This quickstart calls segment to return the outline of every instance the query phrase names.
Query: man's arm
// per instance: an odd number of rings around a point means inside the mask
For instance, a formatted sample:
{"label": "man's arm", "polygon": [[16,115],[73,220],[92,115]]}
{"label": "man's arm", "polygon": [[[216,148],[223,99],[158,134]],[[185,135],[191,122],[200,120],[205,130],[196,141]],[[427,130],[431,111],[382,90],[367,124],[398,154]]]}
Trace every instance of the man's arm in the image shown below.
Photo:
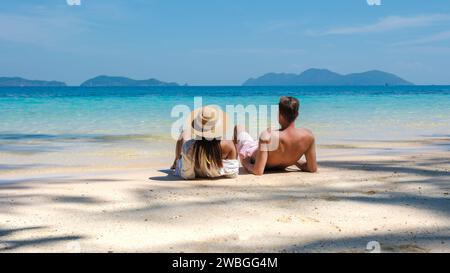
{"label": "man's arm", "polygon": [[251,163],[251,159],[249,158],[242,160],[242,164],[247,171],[255,175],[263,175],[267,161],[268,157],[268,152],[270,149],[270,145],[272,140],[271,129],[269,128],[268,130],[261,133],[259,140],[259,145],[257,150],[256,153],[255,163],[253,164]]}
{"label": "man's arm", "polygon": [[255,175],[263,175],[268,156],[268,152],[266,151],[262,151],[258,149],[256,157],[255,164],[252,164],[250,158],[245,158],[247,159],[242,160],[242,164],[245,169],[250,173],[254,174]]}
{"label": "man's arm", "polygon": [[255,163],[253,167],[253,172],[251,172],[255,175],[263,175],[267,161],[268,156],[268,152],[264,150],[261,150],[261,143],[260,146],[257,152]]}
{"label": "man's arm", "polygon": [[317,172],[316,150],[315,147],[315,140],[313,136],[311,144],[307,151],[305,153],[306,162],[299,162],[295,165],[301,170],[307,172],[313,172],[311,173]]}

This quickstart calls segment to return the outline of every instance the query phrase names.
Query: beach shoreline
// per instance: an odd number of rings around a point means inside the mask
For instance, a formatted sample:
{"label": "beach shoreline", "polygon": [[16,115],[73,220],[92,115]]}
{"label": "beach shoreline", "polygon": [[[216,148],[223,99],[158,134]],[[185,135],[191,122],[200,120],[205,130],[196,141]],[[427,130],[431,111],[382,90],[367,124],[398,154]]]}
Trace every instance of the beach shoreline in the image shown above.
{"label": "beach shoreline", "polygon": [[[37,1],[3,1],[0,13],[0,230],[0,253],[59,252],[79,253],[168,252],[176,259],[161,265],[172,270],[208,270],[215,264],[206,259],[185,257],[180,253],[295,253],[450,252],[450,73],[448,67],[450,56],[450,5],[444,1],[293,1],[139,1],[41,0]],[[229,260],[216,260],[225,268],[283,268],[286,264],[280,260],[278,266],[252,255],[237,260],[232,254]],[[180,178],[207,177],[188,181]]]}
{"label": "beach shoreline", "polygon": [[[0,252],[248,252],[367,252],[367,243],[377,241],[384,252],[450,252],[450,177],[449,136],[406,141],[347,141],[339,143],[319,145],[318,151],[320,168],[317,174],[302,173],[294,169],[284,173],[269,173],[259,178],[244,172],[236,179],[182,181],[172,175],[168,167],[171,162],[172,151],[166,147],[159,153],[154,152],[139,154],[131,150],[111,150],[71,155],[80,159],[68,162],[61,151],[53,151],[47,154],[22,155],[5,165],[0,174]],[[66,166],[55,167],[58,157]],[[98,164],[108,158],[110,163]],[[28,162],[23,162],[19,158],[28,158]]]}

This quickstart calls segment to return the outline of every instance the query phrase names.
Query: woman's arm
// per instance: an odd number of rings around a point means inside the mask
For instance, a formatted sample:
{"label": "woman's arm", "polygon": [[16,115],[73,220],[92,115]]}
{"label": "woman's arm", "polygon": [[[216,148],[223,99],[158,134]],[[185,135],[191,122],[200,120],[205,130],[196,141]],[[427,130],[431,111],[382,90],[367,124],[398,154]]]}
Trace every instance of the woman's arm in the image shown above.
{"label": "woman's arm", "polygon": [[193,156],[193,146],[195,142],[195,140],[189,140],[183,144],[181,154],[181,163],[180,176],[185,179],[194,179],[196,178],[195,171],[195,164]]}
{"label": "woman's arm", "polygon": [[175,153],[175,157],[172,167],[171,165],[171,169],[175,169],[176,168],[177,160],[181,158],[182,147],[186,141],[187,141],[191,138],[190,137],[186,131],[182,131],[176,143]]}

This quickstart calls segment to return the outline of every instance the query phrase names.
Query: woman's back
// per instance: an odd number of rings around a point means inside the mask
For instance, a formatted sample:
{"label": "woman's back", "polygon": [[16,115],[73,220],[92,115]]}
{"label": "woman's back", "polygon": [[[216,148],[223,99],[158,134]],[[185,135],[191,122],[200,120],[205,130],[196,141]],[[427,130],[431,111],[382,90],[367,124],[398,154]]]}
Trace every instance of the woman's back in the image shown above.
{"label": "woman's back", "polygon": [[[229,177],[234,177],[238,175],[239,169],[239,162],[237,159],[237,152],[234,143],[230,140],[223,140],[225,135],[227,116],[220,109],[214,106],[206,106],[193,111],[187,121],[188,132],[182,132],[180,138],[177,142],[176,155],[176,173],[186,179],[193,179],[199,177],[207,177],[211,178],[224,176]],[[195,139],[183,142],[188,138],[194,135]]]}
{"label": "woman's back", "polygon": [[185,179],[206,178],[212,178],[224,176],[225,177],[237,177],[239,170],[239,162],[237,158],[237,152],[233,141],[223,140],[220,141],[221,156],[222,161],[218,165],[212,164],[212,159],[213,155],[207,154],[199,156],[198,153],[201,146],[199,141],[208,141],[206,140],[190,140],[183,144],[180,163],[177,166],[177,173]]}

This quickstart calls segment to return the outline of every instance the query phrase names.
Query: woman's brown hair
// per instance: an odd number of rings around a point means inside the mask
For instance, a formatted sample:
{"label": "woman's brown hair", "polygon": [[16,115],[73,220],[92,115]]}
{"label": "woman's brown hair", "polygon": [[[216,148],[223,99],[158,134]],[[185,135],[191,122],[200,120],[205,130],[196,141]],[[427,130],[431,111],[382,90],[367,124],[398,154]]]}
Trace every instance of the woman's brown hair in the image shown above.
{"label": "woman's brown hair", "polygon": [[201,172],[200,176],[201,175],[205,175],[213,173],[216,173],[218,169],[223,167],[222,158],[222,149],[220,143],[220,139],[214,139],[210,140],[203,138],[200,140],[196,140],[193,147],[194,153],[195,170]]}

